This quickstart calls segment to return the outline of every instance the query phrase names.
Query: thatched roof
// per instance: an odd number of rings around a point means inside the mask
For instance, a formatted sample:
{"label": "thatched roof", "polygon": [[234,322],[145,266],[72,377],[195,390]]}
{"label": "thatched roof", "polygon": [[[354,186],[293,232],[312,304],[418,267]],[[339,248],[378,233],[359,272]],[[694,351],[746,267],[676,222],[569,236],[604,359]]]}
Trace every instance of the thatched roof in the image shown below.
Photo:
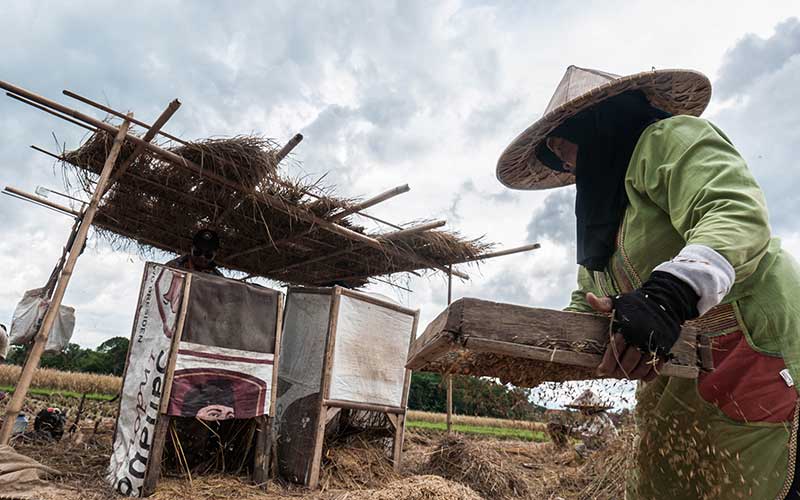
{"label": "thatched roof", "polygon": [[[337,197],[324,187],[288,178],[279,171],[276,160],[277,144],[259,136],[239,136],[225,139],[211,139],[164,148],[202,167],[203,175],[146,152],[138,156],[112,187],[104,199],[94,223],[102,236],[120,245],[135,243],[142,251],[152,247],[177,253],[189,252],[192,232],[204,227],[212,227],[220,233],[222,243],[218,263],[223,267],[292,284],[315,285],[339,281],[351,286],[364,285],[370,277],[430,268],[432,263],[444,265],[472,260],[490,247],[478,239],[467,240],[452,232],[434,230],[388,239],[377,237],[382,245],[377,248],[320,227],[318,220],[335,221],[338,225],[361,234],[366,232],[349,216],[337,218],[337,214],[354,206],[359,201]],[[77,176],[87,194],[91,193],[113,139],[104,131],[95,132],[78,150],[66,153],[63,157]],[[135,149],[134,143],[126,141],[116,165],[124,164]]]}

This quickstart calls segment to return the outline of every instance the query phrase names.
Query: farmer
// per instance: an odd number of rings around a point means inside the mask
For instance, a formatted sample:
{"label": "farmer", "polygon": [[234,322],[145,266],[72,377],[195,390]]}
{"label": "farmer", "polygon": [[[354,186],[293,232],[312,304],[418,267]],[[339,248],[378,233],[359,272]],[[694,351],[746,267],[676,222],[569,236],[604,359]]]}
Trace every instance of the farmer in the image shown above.
{"label": "farmer", "polygon": [[193,235],[191,253],[172,260],[166,263],[167,266],[192,271],[210,274],[218,276],[223,276],[217,267],[214,261],[220,246],[220,238],[216,231],[209,229],[203,229],[198,231]]}
{"label": "farmer", "polygon": [[[794,384],[800,375],[800,272],[795,262],[771,236],[764,196],[744,161],[723,132],[700,116],[711,96],[710,82],[704,75],[688,70],[655,70],[626,77],[570,66],[542,117],[513,141],[498,160],[497,178],[509,188],[535,190],[576,184],[578,289],[573,293],[569,311],[613,313],[613,335],[597,372],[602,376],[642,380],[637,391],[637,467],[628,475],[627,496],[634,499],[759,498],[797,498],[797,390]],[[690,321],[710,339],[715,369],[692,380],[657,376],[685,322]]]}
{"label": "farmer", "polygon": [[583,442],[575,446],[575,450],[580,456],[585,458],[589,452],[600,450],[606,447],[608,443],[619,435],[606,411],[612,407],[606,404],[595,394],[589,388],[565,407],[579,410],[582,417],[579,424],[570,430],[570,434]]}

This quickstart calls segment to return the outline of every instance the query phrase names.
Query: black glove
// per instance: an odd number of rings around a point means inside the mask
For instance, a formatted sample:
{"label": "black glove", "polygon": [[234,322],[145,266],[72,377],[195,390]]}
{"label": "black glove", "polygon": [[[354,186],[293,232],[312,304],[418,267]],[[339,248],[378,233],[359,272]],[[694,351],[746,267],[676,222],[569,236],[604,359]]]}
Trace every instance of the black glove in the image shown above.
{"label": "black glove", "polygon": [[655,355],[665,360],[670,360],[670,351],[680,335],[681,326],[685,321],[700,316],[696,306],[700,298],[690,286],[678,278],[668,273],[655,271],[641,287],[630,293],[622,294],[612,298],[615,310],[612,330],[622,334],[628,344],[638,347],[642,352]]}

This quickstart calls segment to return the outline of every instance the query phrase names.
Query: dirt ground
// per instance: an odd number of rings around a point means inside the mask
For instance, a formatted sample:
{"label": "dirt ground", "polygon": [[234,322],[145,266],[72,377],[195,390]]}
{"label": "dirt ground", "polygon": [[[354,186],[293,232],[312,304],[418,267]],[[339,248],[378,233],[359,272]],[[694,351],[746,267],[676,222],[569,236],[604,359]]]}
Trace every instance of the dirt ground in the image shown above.
{"label": "dirt ground", "polygon": [[[338,477],[332,478],[330,472],[331,462],[323,476],[321,491],[310,492],[304,488],[274,480],[269,482],[263,490],[249,483],[246,477],[239,478],[220,475],[196,477],[190,483],[186,477],[163,477],[154,499],[265,499],[307,498],[312,499],[347,500],[391,498],[413,500],[429,498],[499,499],[506,498],[557,499],[622,498],[621,486],[604,479],[594,465],[597,461],[582,462],[571,449],[557,450],[549,443],[532,443],[509,440],[480,439],[463,436],[448,438],[441,434],[424,434],[409,432],[406,443],[403,467],[400,475],[395,475],[387,464],[383,466],[370,462],[339,464]],[[15,445],[16,450],[62,472],[62,476],[51,481],[67,490],[59,500],[101,500],[119,498],[103,481],[111,447],[111,429],[103,425],[92,437],[93,423],[82,427],[78,438],[70,436],[55,444],[25,442]],[[456,451],[464,456],[455,463],[432,460],[445,446],[463,446]],[[341,477],[349,474],[360,479],[344,485]],[[613,448],[600,461],[608,462],[619,450]],[[335,461],[336,457],[329,453],[326,459]]]}
{"label": "dirt ground", "polygon": [[[621,440],[584,461],[569,447],[559,450],[551,443],[536,443],[433,432],[407,431],[401,473],[395,472],[379,450],[359,441],[325,451],[320,490],[312,492],[300,486],[273,479],[262,489],[250,483],[247,477],[215,475],[188,478],[177,473],[163,477],[153,498],[157,500],[256,499],[260,500],[298,498],[325,500],[395,499],[399,500],[450,499],[478,500],[482,499],[607,500],[623,498],[621,479],[630,453],[630,440]],[[58,443],[45,443],[18,439],[14,446],[16,450],[60,471],[62,475],[50,481],[64,491],[57,496],[58,500],[101,500],[122,498],[114,493],[103,479],[109,462],[114,422],[102,407],[90,409],[76,433],[68,434]]]}

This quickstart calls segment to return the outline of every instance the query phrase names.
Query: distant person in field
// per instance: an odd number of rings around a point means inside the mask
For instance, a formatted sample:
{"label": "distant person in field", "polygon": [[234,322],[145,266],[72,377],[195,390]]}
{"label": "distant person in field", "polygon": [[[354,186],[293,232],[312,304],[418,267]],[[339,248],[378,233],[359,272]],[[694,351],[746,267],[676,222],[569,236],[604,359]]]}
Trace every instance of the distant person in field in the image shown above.
{"label": "distant person in field", "polygon": [[577,425],[570,429],[570,434],[574,437],[581,440],[581,444],[576,445],[575,450],[580,456],[585,458],[591,452],[603,449],[614,439],[618,436],[616,428],[606,411],[612,407],[605,403],[595,394],[589,388],[565,407],[579,410],[582,417]]}
{"label": "distant person in field", "polygon": [[190,271],[210,274],[218,276],[223,276],[216,266],[215,259],[220,247],[220,238],[216,231],[209,229],[202,229],[194,234],[192,238],[192,245],[190,253],[179,257],[166,263],[167,266]]}
{"label": "distant person in field", "polygon": [[[711,84],[703,74],[688,70],[655,70],[624,77],[570,65],[542,117],[509,144],[496,165],[498,180],[512,189],[540,190],[576,184],[578,287],[567,310],[611,314],[613,335],[597,371],[600,376],[638,380],[636,468],[629,473],[626,498],[686,500],[701,498],[799,499],[800,459],[797,455],[798,386],[800,371],[800,267],[771,234],[764,194],[728,137],[713,124],[699,117],[711,98]],[[694,379],[659,376],[687,320],[710,340],[714,369]]]}

